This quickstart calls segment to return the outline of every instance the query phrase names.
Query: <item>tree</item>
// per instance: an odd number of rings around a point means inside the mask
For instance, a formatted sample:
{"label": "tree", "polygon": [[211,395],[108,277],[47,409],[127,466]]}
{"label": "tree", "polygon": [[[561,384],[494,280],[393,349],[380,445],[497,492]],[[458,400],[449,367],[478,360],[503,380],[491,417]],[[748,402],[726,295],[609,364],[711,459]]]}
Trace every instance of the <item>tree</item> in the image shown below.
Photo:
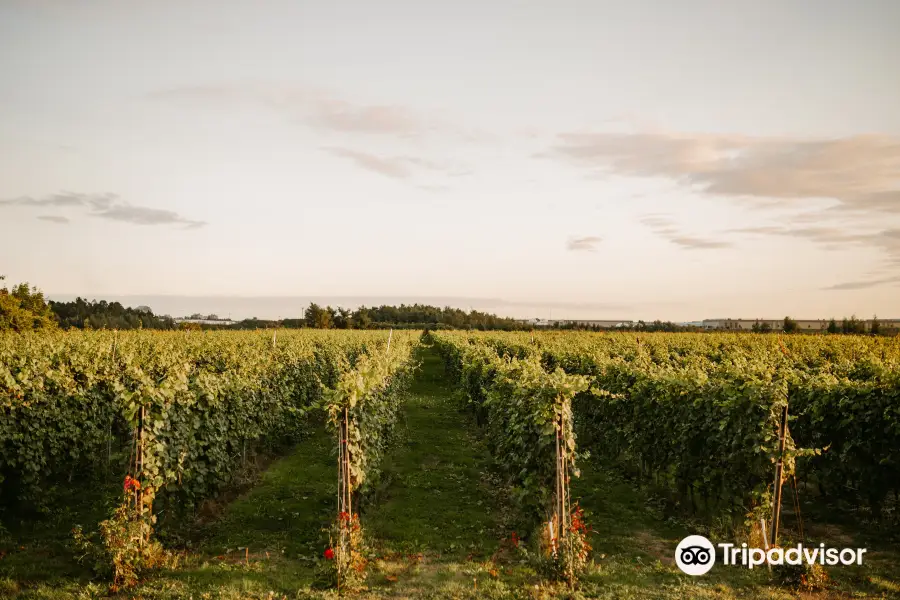
{"label": "tree", "polygon": [[759,331],[762,333],[768,333],[772,331],[772,329],[771,325],[767,322],[763,322],[759,327]]}
{"label": "tree", "polygon": [[308,327],[326,329],[332,327],[332,315],[333,309],[329,308],[323,308],[314,303],[310,303],[304,314],[305,321]]}
{"label": "tree", "polygon": [[873,318],[870,330],[871,335],[876,335],[880,334],[881,328],[877,315],[876,314]]}
{"label": "tree", "polygon": [[858,320],[854,314],[848,319],[844,318],[841,325],[841,331],[846,334],[854,334],[865,333],[865,322]]}
{"label": "tree", "polygon": [[[47,304],[41,291],[25,282],[15,286],[10,289],[5,287],[0,288],[0,331],[11,330],[19,332],[37,329],[56,328],[56,322],[52,311]],[[5,276],[0,276],[0,280],[5,280]]]}
{"label": "tree", "polygon": [[368,310],[364,306],[355,312],[352,317],[352,324],[354,328],[361,329],[367,329],[371,326],[372,320]]}
{"label": "tree", "polygon": [[798,329],[798,323],[787,315],[784,319],[784,325],[783,329],[785,333],[795,333]]}
{"label": "tree", "polygon": [[174,320],[169,316],[155,316],[148,306],[140,306],[136,308],[126,307],[117,302],[96,301],[88,301],[79,297],[70,302],[62,302],[50,301],[49,305],[55,315],[56,320],[62,328],[83,328],[87,326],[94,329],[138,329],[142,328],[157,329],[171,329],[175,328]]}
{"label": "tree", "polygon": [[833,318],[831,318],[828,325],[827,329],[828,333],[834,334],[839,332],[837,321]]}
{"label": "tree", "polygon": [[334,327],[338,329],[347,329],[352,328],[352,318],[350,310],[339,307],[333,317]]}
{"label": "tree", "polygon": [[304,319],[306,323],[306,326],[312,328],[317,326],[319,315],[322,309],[317,303],[311,303],[304,312]]}

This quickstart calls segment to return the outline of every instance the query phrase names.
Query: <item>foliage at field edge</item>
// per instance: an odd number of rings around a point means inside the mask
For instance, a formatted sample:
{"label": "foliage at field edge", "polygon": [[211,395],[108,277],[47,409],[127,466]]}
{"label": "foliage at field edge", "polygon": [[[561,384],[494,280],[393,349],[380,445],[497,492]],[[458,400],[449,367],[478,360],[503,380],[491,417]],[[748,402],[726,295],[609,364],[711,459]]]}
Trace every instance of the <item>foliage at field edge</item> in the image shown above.
{"label": "foliage at field edge", "polygon": [[[0,287],[0,332],[7,331],[14,331],[19,332],[40,329],[53,329],[56,325],[53,313],[46,303],[42,292],[35,287],[30,287],[28,283],[21,283],[9,289],[5,286]],[[0,275],[0,281],[5,280],[4,276]]]}

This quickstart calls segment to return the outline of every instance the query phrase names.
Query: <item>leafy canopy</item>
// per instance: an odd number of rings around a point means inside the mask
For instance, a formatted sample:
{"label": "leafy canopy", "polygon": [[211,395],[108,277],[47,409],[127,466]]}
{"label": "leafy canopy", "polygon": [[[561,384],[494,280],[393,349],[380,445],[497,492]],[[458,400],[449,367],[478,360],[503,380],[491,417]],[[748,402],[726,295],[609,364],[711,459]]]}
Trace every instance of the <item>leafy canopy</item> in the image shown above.
{"label": "leafy canopy", "polygon": [[[5,285],[0,289],[0,331],[9,330],[20,332],[38,329],[55,328],[56,324],[52,311],[45,301],[43,293],[35,287],[31,287],[26,281],[8,289]],[[4,280],[5,276],[0,275],[0,280]]]}

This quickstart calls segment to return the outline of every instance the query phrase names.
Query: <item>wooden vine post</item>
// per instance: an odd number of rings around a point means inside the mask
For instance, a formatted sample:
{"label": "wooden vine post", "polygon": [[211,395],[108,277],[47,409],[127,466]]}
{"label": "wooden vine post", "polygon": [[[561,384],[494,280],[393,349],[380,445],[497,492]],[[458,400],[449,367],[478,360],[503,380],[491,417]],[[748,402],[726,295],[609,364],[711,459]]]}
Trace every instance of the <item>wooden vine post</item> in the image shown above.
{"label": "wooden vine post", "polygon": [[[145,511],[145,506],[144,489],[146,481],[144,477],[145,449],[146,436],[144,431],[145,421],[145,408],[142,404],[138,413],[138,420],[135,432],[134,462],[131,469],[134,474],[133,480],[137,483],[132,489],[135,514],[134,519],[143,520]],[[140,545],[142,548],[147,540],[142,528],[142,533],[139,540]]]}
{"label": "wooden vine post", "polygon": [[332,526],[329,539],[332,546],[326,550],[326,559],[331,561],[339,596],[346,590],[356,589],[366,577],[365,572],[366,563],[363,534],[358,515],[353,512],[354,505],[353,494],[365,479],[366,471],[361,460],[365,456],[366,448],[358,419],[360,411],[364,409],[368,395],[378,379],[384,377],[382,371],[387,365],[386,357],[390,352],[392,337],[392,329],[388,337],[384,355],[372,353],[360,358],[354,368],[342,375],[333,389],[326,390],[326,401],[328,406],[329,422],[337,430],[338,460],[337,520]]}
{"label": "wooden vine post", "polygon": [[342,421],[340,429],[341,441],[341,474],[340,478],[341,486],[341,503],[339,506],[339,512],[352,516],[352,492],[350,468],[349,431],[349,411],[347,407],[344,407]]}
{"label": "wooden vine post", "polygon": [[338,430],[338,520],[337,524],[338,530],[336,545],[337,552],[333,559],[337,561],[336,568],[336,581],[339,594],[342,590],[342,577],[347,561],[346,557],[352,556],[351,537],[352,515],[352,483],[350,463],[349,432],[349,408],[345,405],[340,415]]}
{"label": "wooden vine post", "polygon": [[555,434],[555,484],[549,520],[547,524],[550,554],[560,578],[565,580],[570,589],[574,589],[578,577],[584,568],[588,547],[584,536],[588,534],[580,509],[576,507],[574,513],[570,490],[571,474],[579,474],[574,468],[574,454],[575,448],[572,418],[572,401],[577,394],[589,389],[589,381],[584,377],[567,375],[560,368],[553,372],[545,383],[554,390],[552,405]]}
{"label": "wooden vine post", "polygon": [[556,480],[553,512],[548,527],[550,534],[550,546],[552,555],[557,559],[562,558],[565,562],[566,578],[570,587],[574,586],[574,566],[570,555],[573,550],[570,538],[571,528],[571,508],[569,486],[570,481],[569,472],[568,446],[566,417],[568,400],[560,394],[556,399],[555,405],[556,419],[555,427],[556,439]]}
{"label": "wooden vine post", "polygon": [[779,454],[776,469],[774,485],[774,495],[773,512],[771,532],[771,546],[777,546],[777,541],[780,522],[782,498],[784,456],[786,445],[788,413],[788,405],[786,401],[782,411],[781,421],[779,431]]}
{"label": "wooden vine post", "polygon": [[[785,393],[785,401],[782,411],[779,432],[778,460],[776,464],[776,468],[774,486],[773,508],[771,526],[771,546],[775,547],[777,544],[781,513],[784,463],[784,459],[787,437],[788,415],[788,400],[787,393]],[[790,357],[791,354],[779,336],[778,342],[780,350],[785,357]]]}
{"label": "wooden vine post", "polygon": [[[111,415],[108,429],[107,440],[107,454],[106,467],[105,469],[107,473],[109,472],[111,460],[111,451],[113,430],[113,426],[115,417]],[[111,353],[111,362],[114,366],[117,347],[117,330],[114,328],[114,335]]]}
{"label": "wooden vine post", "polygon": [[281,317],[279,314],[278,320],[276,320],[273,330],[272,346],[274,350],[276,344],[277,336],[277,332],[279,324],[281,324]]}
{"label": "wooden vine post", "polygon": [[[137,463],[136,476],[139,481],[143,480],[144,449],[144,426],[145,408],[141,406],[139,415],[138,434],[138,440]],[[139,490],[138,498],[139,502],[139,508],[142,508],[143,503],[142,490]]]}

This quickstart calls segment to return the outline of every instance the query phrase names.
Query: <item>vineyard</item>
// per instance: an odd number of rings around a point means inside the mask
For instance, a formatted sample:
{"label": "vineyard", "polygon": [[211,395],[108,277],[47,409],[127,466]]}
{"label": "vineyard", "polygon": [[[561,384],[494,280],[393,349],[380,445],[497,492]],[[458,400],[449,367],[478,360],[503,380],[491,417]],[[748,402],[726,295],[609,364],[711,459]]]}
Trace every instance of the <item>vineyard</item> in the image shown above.
{"label": "vineyard", "polygon": [[[698,531],[729,540],[824,540],[838,529],[876,547],[872,567],[831,573],[827,592],[885,598],[900,590],[897,546],[900,500],[900,338],[699,334],[352,331],[269,330],[252,332],[67,332],[1,335],[0,344],[0,591],[15,597],[76,597],[88,588],[146,597],[327,597],[332,594],[384,597],[521,597],[525,593],[538,597],[791,597],[800,583],[780,585],[765,574],[720,573],[716,592],[684,577],[671,565],[676,536]],[[50,550],[36,539],[54,527],[67,536]],[[68,565],[64,574],[40,572],[49,554]],[[219,583],[184,589],[182,578]],[[228,586],[238,571],[243,592]]]}
{"label": "vineyard", "polygon": [[790,413],[785,457],[790,475],[796,470],[805,483],[813,483],[820,494],[837,497],[880,518],[887,502],[900,498],[900,346],[896,339],[756,336],[663,334],[644,336],[565,333],[538,336],[532,341],[530,334],[489,334],[480,336],[437,334],[438,343],[476,404],[496,373],[512,364],[539,365],[546,371],[587,378],[591,387],[576,398],[578,434],[589,451],[639,472],[639,477],[654,477],[725,514],[749,518],[754,523],[772,503],[772,465],[779,456],[778,429],[785,407]]}

